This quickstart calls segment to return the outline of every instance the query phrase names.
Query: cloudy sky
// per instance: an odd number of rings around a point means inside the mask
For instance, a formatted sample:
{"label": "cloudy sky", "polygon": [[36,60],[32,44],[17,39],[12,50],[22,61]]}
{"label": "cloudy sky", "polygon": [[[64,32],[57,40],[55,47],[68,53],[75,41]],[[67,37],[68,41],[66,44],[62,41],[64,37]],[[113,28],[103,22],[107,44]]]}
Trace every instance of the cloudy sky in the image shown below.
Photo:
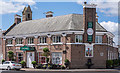
{"label": "cloudy sky", "polygon": [[54,16],[57,16],[70,14],[74,13],[79,14],[83,14],[83,9],[82,5],[84,1],[88,1],[86,2],[91,3],[97,4],[97,11],[99,18],[99,20],[98,20],[101,25],[109,31],[113,33],[115,36],[114,41],[118,44],[117,38],[118,36],[118,32],[117,34],[118,30],[118,1],[120,0],[45,0],[47,1],[41,0],[0,0],[0,21],[2,25],[0,25],[0,28],[2,28],[2,30],[6,30],[7,29],[14,23],[14,15],[17,14],[21,15],[22,17],[22,11],[26,5],[27,6],[30,5],[33,12],[33,20],[36,19],[46,18],[45,17],[44,12],[51,11],[55,12],[54,13]]}

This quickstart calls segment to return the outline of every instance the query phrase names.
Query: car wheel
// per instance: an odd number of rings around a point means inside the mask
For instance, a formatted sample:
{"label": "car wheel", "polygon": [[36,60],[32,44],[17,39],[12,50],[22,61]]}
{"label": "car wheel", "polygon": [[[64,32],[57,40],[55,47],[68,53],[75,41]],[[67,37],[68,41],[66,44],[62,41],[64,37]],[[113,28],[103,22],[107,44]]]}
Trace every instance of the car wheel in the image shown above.
{"label": "car wheel", "polygon": [[7,70],[10,70],[12,68],[8,67],[7,66]]}

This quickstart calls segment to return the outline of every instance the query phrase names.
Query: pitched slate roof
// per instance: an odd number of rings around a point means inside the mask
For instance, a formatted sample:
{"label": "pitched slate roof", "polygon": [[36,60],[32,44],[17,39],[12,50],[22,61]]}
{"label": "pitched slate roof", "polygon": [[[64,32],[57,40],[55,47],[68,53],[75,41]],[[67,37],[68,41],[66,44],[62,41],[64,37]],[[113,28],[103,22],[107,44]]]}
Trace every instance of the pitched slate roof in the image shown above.
{"label": "pitched slate roof", "polygon": [[[83,15],[79,14],[70,14],[68,15],[58,16],[54,17],[46,18],[35,20],[25,21],[18,24],[7,33],[6,35],[12,35],[10,36],[21,35],[31,34],[40,33],[48,32],[61,31],[72,31],[70,30],[78,31],[82,31],[83,29]],[[96,26],[96,30],[99,31],[106,31],[100,24],[96,23],[97,24]]]}

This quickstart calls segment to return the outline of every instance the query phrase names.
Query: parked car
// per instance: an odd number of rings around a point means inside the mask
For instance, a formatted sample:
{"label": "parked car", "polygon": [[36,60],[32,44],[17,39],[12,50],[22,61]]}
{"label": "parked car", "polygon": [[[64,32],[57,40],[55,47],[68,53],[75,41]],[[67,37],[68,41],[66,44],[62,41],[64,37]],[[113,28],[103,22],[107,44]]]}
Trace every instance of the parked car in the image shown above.
{"label": "parked car", "polygon": [[13,69],[20,70],[21,68],[21,64],[16,63],[13,61],[6,61],[2,64],[0,64],[0,69],[5,69],[9,70]]}

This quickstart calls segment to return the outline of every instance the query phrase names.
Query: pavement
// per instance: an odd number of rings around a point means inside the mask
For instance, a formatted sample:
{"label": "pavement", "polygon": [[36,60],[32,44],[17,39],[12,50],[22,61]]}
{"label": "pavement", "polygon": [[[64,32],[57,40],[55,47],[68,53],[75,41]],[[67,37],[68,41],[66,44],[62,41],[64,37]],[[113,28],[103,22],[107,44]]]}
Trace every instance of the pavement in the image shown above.
{"label": "pavement", "polygon": [[90,72],[114,72],[115,71],[120,72],[120,70],[116,69],[67,69],[69,70],[65,69],[40,69],[26,68],[22,68],[21,71],[40,71],[53,72],[87,72],[85,71]]}

